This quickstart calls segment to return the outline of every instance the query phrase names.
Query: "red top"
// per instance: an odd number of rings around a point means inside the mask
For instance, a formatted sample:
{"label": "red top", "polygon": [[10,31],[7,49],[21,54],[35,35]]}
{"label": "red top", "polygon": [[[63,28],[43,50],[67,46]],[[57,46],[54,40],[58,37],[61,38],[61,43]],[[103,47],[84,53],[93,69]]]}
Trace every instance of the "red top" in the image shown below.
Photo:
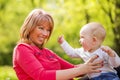
{"label": "red top", "polygon": [[13,67],[16,72],[17,75],[19,80],[56,80],[56,70],[60,70],[65,69],[72,68],[75,66],[67,62],[58,56],[53,52],[50,50],[45,48],[41,49],[37,48],[36,46],[32,46],[27,44],[19,44],[15,47],[13,55]]}

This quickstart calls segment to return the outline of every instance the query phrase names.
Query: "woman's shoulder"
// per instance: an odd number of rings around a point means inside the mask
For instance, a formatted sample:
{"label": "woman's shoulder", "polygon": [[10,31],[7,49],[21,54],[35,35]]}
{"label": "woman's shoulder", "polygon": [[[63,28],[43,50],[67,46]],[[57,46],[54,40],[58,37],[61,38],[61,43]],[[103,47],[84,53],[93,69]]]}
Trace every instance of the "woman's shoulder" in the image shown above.
{"label": "woman's shoulder", "polygon": [[43,48],[43,50],[50,52],[51,52],[53,51],[47,48]]}
{"label": "woman's shoulder", "polygon": [[15,50],[17,48],[25,49],[26,48],[32,49],[32,46],[26,43],[19,43],[15,46]]}

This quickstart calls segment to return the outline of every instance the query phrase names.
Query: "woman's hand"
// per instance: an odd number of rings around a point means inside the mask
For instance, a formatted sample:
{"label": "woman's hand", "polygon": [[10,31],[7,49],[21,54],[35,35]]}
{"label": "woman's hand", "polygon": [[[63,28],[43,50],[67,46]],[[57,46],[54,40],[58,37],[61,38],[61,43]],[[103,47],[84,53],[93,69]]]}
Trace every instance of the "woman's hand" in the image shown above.
{"label": "woman's hand", "polygon": [[68,80],[79,76],[83,76],[84,74],[93,73],[97,73],[102,72],[98,69],[102,67],[102,65],[103,61],[98,61],[94,62],[94,60],[98,58],[98,56],[93,56],[93,57],[89,59],[86,63],[77,65],[76,67],[62,70],[57,70],[56,73],[56,80]]}
{"label": "woman's hand", "polygon": [[82,64],[81,63],[79,67],[80,69],[83,73],[83,74],[94,73],[98,73],[102,71],[97,68],[101,68],[103,65],[103,61],[101,60],[102,61],[98,61],[94,62],[94,60],[98,58],[97,54],[96,56],[91,57],[86,63]]}

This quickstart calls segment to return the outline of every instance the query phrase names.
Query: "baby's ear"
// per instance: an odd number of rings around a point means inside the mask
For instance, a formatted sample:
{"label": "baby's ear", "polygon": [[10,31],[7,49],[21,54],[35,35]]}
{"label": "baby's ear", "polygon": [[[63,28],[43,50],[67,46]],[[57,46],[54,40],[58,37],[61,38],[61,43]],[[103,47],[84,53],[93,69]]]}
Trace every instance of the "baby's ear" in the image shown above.
{"label": "baby's ear", "polygon": [[93,37],[93,42],[96,42],[97,40],[97,38],[95,37]]}

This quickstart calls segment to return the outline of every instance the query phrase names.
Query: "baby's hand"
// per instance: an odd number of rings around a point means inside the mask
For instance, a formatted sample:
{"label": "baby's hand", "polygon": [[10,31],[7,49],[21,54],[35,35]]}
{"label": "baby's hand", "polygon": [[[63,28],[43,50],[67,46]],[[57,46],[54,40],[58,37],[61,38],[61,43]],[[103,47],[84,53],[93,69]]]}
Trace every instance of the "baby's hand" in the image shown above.
{"label": "baby's hand", "polygon": [[64,39],[63,35],[62,35],[58,37],[58,43],[61,44],[63,43]]}
{"label": "baby's hand", "polygon": [[117,53],[109,47],[107,46],[102,46],[101,49],[107,53],[110,57],[115,57],[115,53]]}

